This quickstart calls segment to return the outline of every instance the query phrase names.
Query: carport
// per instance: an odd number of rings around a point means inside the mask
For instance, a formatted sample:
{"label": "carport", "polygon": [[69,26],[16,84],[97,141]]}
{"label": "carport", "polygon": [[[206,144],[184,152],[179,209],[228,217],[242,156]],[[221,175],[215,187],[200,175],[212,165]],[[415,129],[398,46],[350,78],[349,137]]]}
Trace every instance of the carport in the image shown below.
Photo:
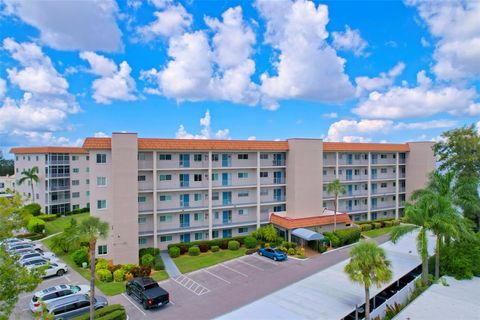
{"label": "carport", "polygon": [[305,242],[313,241],[317,241],[324,240],[324,236],[320,233],[318,233],[309,229],[303,228],[297,228],[292,231],[291,234],[295,238],[292,238],[293,241],[299,243],[295,240],[300,239],[299,244],[303,247],[304,247],[306,243]]}

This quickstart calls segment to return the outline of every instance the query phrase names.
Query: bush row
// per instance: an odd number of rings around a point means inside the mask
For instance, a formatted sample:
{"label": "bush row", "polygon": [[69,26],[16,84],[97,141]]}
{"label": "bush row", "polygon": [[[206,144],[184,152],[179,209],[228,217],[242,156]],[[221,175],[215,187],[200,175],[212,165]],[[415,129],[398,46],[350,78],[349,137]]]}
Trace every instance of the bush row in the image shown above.
{"label": "bush row", "polygon": [[21,210],[23,214],[29,214],[33,216],[37,216],[41,214],[41,207],[39,204],[35,203],[31,203],[22,207],[20,210]]}
{"label": "bush row", "polygon": [[341,229],[334,232],[324,232],[323,234],[327,241],[331,242],[332,247],[336,248],[357,242],[360,238],[361,232],[360,228],[356,227],[350,227],[352,228]]}
{"label": "bush row", "polygon": [[58,217],[54,214],[41,214],[43,215],[39,215],[35,217],[43,220],[46,222],[55,220]]}
{"label": "bush row", "polygon": [[27,224],[27,228],[29,232],[36,233],[41,233],[44,231],[45,227],[45,221],[36,217],[31,217],[33,218],[30,218]]}
{"label": "bush row", "polygon": [[[207,252],[210,245],[203,243],[196,246],[190,246],[185,252],[185,247],[170,246],[168,250],[170,257],[174,258],[178,257],[186,252],[191,256],[196,256],[200,255],[200,252]],[[227,249],[234,251],[239,250],[241,245],[239,241],[235,240],[231,240],[226,243],[226,247],[221,241],[219,246],[211,246],[210,249],[212,252],[216,252],[220,249]]]}
{"label": "bush row", "polygon": [[62,213],[56,213],[56,216],[59,217],[63,215],[64,216],[66,216],[78,214],[88,212],[90,212],[90,209],[88,208],[82,208],[80,209],[76,209],[68,212]]}
{"label": "bush row", "polygon": [[185,243],[181,243],[169,244],[167,248],[169,249],[173,247],[177,247],[180,248],[182,254],[186,253],[190,247],[194,246],[198,246],[200,248],[201,245],[206,246],[208,246],[208,248],[205,252],[209,250],[212,246],[218,246],[222,249],[227,249],[228,247],[228,242],[232,240],[238,241],[242,246],[246,237],[247,236],[235,236],[237,237],[219,239],[209,240],[198,241]]}
{"label": "bush row", "polygon": [[[122,305],[118,304],[113,304],[97,310],[94,314],[94,319],[99,320],[125,320],[126,318],[126,313],[125,309]],[[86,313],[86,314],[73,318],[73,320],[89,320],[90,318],[89,313]]]}
{"label": "bush row", "polygon": [[400,220],[384,220],[386,221],[378,222],[364,222],[360,224],[359,225],[361,231],[366,231],[374,229],[379,229],[381,228],[395,226],[400,224]]}
{"label": "bush row", "polygon": [[33,241],[41,239],[46,235],[42,233],[34,233],[36,232],[30,233],[31,232],[22,234],[15,236],[18,238],[25,239],[29,239]]}

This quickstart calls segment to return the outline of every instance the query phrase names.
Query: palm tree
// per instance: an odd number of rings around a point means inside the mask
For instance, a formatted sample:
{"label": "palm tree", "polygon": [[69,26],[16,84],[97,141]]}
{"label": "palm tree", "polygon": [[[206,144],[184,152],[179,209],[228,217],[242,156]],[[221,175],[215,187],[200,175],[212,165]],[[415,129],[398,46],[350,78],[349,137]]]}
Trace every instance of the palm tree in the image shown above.
{"label": "palm tree", "polygon": [[378,288],[383,284],[389,282],[392,278],[391,263],[386,257],[385,251],[374,242],[365,241],[357,244],[350,252],[350,262],[345,266],[344,270],[352,281],[364,285],[365,293],[365,320],[370,320],[370,287],[375,284]]}
{"label": "palm tree", "polygon": [[346,189],[344,185],[342,185],[339,179],[336,179],[327,184],[327,192],[331,194],[334,194],[335,198],[334,203],[334,231],[336,231],[336,220],[337,208],[338,198],[339,194],[344,194],[346,193]]}
{"label": "palm tree", "polygon": [[18,184],[21,185],[26,181],[30,181],[32,192],[32,201],[33,203],[35,198],[34,193],[34,187],[33,183],[39,181],[39,177],[37,173],[39,172],[39,168],[35,166],[30,169],[23,170],[21,173],[22,177],[19,179]]}
{"label": "palm tree", "polygon": [[89,243],[90,259],[90,319],[93,320],[95,311],[94,307],[95,285],[95,257],[96,243],[99,238],[103,239],[107,238],[109,226],[108,223],[102,221],[97,217],[88,217],[87,219],[82,221],[78,227],[79,234],[84,237],[88,238]]}

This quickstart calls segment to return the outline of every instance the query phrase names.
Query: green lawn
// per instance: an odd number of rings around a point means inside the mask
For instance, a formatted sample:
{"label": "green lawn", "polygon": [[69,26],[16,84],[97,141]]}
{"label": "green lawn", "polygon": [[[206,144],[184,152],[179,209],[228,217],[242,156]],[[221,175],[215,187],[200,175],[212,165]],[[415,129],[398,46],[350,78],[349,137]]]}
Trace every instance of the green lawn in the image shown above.
{"label": "green lawn", "polygon": [[71,218],[75,218],[79,224],[83,219],[86,219],[89,215],[88,211],[87,213],[77,214],[58,218],[52,221],[46,222],[45,228],[45,232],[47,236],[62,231],[70,225],[70,222]]}
{"label": "green lawn", "polygon": [[394,227],[386,227],[384,228],[371,230],[362,232],[362,235],[364,235],[371,238],[375,238],[386,234],[390,233]]}
{"label": "green lawn", "polygon": [[177,258],[172,259],[182,273],[186,273],[190,272],[207,267],[229,260],[245,255],[246,248],[241,248],[237,251],[225,250],[221,250],[217,252],[213,253],[212,252],[202,253],[198,256],[189,256],[187,253]]}

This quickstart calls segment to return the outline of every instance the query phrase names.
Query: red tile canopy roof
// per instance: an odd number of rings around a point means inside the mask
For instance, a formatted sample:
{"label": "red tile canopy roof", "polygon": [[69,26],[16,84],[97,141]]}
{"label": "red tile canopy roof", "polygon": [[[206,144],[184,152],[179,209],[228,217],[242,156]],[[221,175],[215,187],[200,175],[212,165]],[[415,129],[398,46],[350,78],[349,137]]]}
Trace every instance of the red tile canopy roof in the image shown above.
{"label": "red tile canopy roof", "polygon": [[[272,213],[270,217],[270,223],[274,224],[290,230],[291,229],[301,228],[312,227],[316,226],[329,225],[334,223],[334,216],[329,214],[330,215],[323,215],[313,216],[301,218],[295,218],[283,217],[276,214]],[[337,213],[336,217],[337,223],[353,224],[348,214],[344,213]]]}

